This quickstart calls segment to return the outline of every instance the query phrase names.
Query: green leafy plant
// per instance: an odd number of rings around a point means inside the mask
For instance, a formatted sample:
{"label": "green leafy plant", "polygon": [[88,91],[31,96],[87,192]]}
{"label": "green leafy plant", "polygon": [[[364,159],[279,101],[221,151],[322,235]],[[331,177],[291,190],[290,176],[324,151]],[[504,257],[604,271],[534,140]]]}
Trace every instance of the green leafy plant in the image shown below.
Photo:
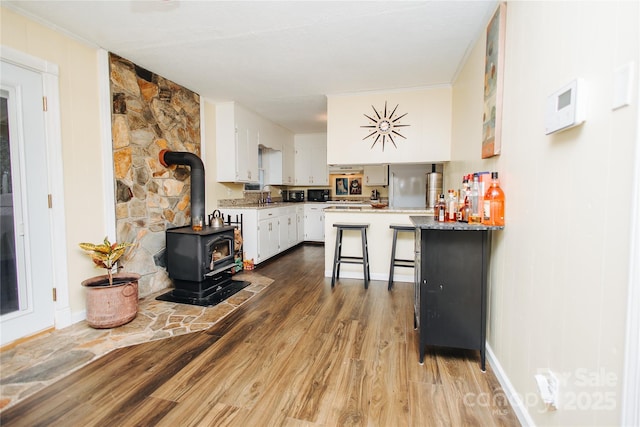
{"label": "green leafy plant", "polygon": [[118,260],[124,255],[128,248],[135,245],[132,243],[111,243],[106,236],[102,244],[83,243],[79,243],[80,248],[82,249],[90,256],[96,267],[106,269],[109,280],[109,286],[113,286],[113,278],[112,274]]}

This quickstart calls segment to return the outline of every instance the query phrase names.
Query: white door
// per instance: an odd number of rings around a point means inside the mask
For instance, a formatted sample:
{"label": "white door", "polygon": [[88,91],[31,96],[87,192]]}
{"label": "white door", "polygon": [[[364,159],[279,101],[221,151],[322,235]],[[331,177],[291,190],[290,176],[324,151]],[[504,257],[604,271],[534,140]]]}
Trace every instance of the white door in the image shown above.
{"label": "white door", "polygon": [[53,278],[50,218],[48,207],[48,182],[47,151],[43,105],[43,79],[41,74],[0,60],[1,65],[0,130],[0,196],[1,200],[0,235],[0,269],[1,283],[0,346],[5,344],[54,326]]}

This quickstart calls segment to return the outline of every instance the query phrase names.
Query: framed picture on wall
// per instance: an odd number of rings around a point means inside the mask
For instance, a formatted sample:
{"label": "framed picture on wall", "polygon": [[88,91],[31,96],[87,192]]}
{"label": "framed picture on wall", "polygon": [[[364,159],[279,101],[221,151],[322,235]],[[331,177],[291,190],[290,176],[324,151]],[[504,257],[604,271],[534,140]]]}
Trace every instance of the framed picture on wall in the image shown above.
{"label": "framed picture on wall", "polygon": [[348,195],[348,179],[346,178],[336,178],[335,181],[335,193],[337,196],[344,195]]}
{"label": "framed picture on wall", "polygon": [[361,179],[359,178],[350,178],[349,181],[349,194],[352,195],[360,195],[362,194],[362,190]]}
{"label": "framed picture on wall", "polygon": [[486,32],[486,44],[484,90],[483,125],[482,146],[482,158],[488,158],[500,154],[501,150],[502,110],[503,78],[506,22],[506,3],[501,2],[489,23]]}

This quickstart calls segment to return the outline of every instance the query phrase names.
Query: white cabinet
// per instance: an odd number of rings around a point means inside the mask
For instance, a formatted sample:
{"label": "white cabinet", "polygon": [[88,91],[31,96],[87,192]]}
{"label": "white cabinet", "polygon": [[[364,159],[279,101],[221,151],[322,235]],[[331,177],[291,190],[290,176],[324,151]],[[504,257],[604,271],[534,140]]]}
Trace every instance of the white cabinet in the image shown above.
{"label": "white cabinet", "polygon": [[258,211],[258,236],[257,255],[254,261],[255,263],[259,263],[279,253],[280,241],[280,231],[278,214],[277,209],[266,209]]}
{"label": "white cabinet", "polygon": [[217,180],[221,182],[259,182],[258,168],[259,121],[257,116],[233,102],[216,104],[216,159]]}
{"label": "white cabinet", "polygon": [[304,205],[296,206],[296,244],[301,242],[305,240],[304,229]]}
{"label": "white cabinet", "polygon": [[262,148],[262,164],[264,171],[264,185],[282,185],[283,155],[282,151],[264,148]]}
{"label": "white cabinet", "polygon": [[304,208],[305,216],[304,225],[305,241],[309,241],[324,242],[325,238],[324,233],[324,209],[328,206],[327,204],[311,203],[306,203]]}
{"label": "white cabinet", "polygon": [[258,264],[301,242],[303,238],[302,234],[298,235],[299,225],[298,214],[302,220],[303,212],[302,206],[276,206],[258,209],[254,208],[219,208],[225,216],[230,215],[234,218],[242,213],[243,223],[243,243],[244,259],[253,260],[254,264]]}
{"label": "white cabinet", "polygon": [[282,180],[281,184],[286,185],[295,185],[295,149],[293,140],[288,140],[283,143],[282,148]]}
{"label": "white cabinet", "polygon": [[296,207],[288,207],[284,208],[281,208],[281,213],[279,217],[280,225],[280,251],[283,251],[293,246],[297,243],[297,232],[296,211]]}
{"label": "white cabinet", "polygon": [[329,184],[329,176],[328,167],[326,159],[327,157],[326,134],[299,134],[294,137],[295,158],[294,162],[295,172],[295,185],[316,185],[325,186]]}
{"label": "white cabinet", "polygon": [[364,185],[369,186],[388,186],[388,165],[370,165],[368,166],[364,166]]}
{"label": "white cabinet", "polygon": [[265,178],[264,183],[268,185],[294,185],[294,137],[292,133],[276,125],[265,125],[268,130],[269,140],[269,145],[263,142],[262,135],[260,140],[261,144],[265,146],[262,151],[263,167],[265,170]]}

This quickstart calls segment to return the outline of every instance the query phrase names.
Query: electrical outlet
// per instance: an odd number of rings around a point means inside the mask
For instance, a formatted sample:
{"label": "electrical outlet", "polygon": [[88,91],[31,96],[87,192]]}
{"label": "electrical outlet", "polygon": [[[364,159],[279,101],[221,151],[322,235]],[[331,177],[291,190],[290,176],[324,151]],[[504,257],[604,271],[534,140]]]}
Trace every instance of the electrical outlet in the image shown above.
{"label": "electrical outlet", "polygon": [[541,396],[544,402],[550,410],[556,410],[558,405],[559,385],[559,381],[556,375],[548,369],[545,372],[535,375],[535,379]]}

